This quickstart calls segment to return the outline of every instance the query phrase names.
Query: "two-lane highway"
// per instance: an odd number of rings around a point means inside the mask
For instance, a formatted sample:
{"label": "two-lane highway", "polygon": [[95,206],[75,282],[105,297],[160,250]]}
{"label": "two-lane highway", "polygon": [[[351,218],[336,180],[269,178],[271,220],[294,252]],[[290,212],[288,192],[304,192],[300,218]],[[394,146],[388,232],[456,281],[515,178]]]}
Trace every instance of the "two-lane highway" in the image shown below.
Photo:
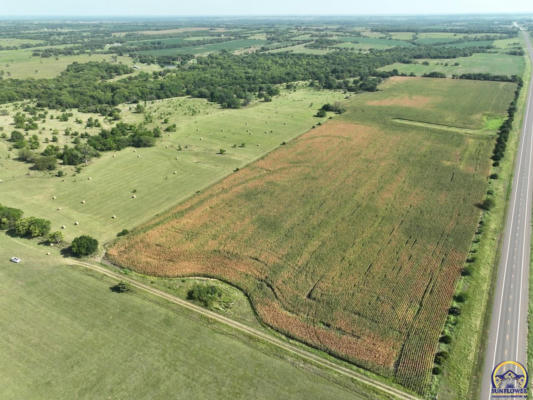
{"label": "two-lane highway", "polygon": [[[528,288],[530,259],[532,194],[533,174],[532,170],[533,160],[533,78],[529,86],[522,89],[528,91],[524,120],[518,149],[511,195],[503,239],[501,258],[499,264],[497,283],[495,288],[493,308],[483,374],[481,396],[482,400],[491,399],[491,377],[494,367],[501,362],[508,361],[516,361],[527,367],[527,344]],[[533,63],[533,50],[529,36],[529,32],[521,32],[526,42],[529,57]]]}

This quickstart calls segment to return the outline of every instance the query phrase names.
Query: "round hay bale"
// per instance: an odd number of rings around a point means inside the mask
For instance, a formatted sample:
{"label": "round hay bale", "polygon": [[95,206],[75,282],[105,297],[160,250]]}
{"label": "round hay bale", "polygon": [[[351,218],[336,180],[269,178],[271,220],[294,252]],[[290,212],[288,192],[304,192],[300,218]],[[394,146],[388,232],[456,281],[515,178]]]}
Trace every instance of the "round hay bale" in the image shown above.
{"label": "round hay bale", "polygon": [[112,219],[116,219],[116,215],[112,215]]}
{"label": "round hay bale", "polygon": [[52,196],[52,199],[55,200],[56,198],[56,196]]}
{"label": "round hay bale", "polygon": [[134,193],[131,197],[132,199],[136,199],[136,195]]}
{"label": "round hay bale", "polygon": [[61,209],[61,207],[59,207],[58,206],[57,211],[60,211]]}
{"label": "round hay bale", "polygon": [[81,204],[86,204],[86,202],[87,201],[83,200],[82,199]]}
{"label": "round hay bale", "polygon": [[92,177],[88,177],[88,180],[92,180]]}
{"label": "round hay bale", "polygon": [[116,158],[116,154],[112,154],[114,155],[111,157]]}
{"label": "round hay bale", "polygon": [[79,221],[75,221],[74,224],[74,225],[78,226],[76,225],[79,225]]}
{"label": "round hay bale", "polygon": [[61,225],[61,229],[66,229],[66,226],[65,225]]}
{"label": "round hay bale", "polygon": [[177,171],[173,171],[174,176],[176,173],[177,175]]}
{"label": "round hay bale", "polygon": [[137,158],[141,158],[141,156],[139,155],[137,155]]}
{"label": "round hay bale", "polygon": [[46,255],[48,256],[52,253],[49,252],[47,252]]}

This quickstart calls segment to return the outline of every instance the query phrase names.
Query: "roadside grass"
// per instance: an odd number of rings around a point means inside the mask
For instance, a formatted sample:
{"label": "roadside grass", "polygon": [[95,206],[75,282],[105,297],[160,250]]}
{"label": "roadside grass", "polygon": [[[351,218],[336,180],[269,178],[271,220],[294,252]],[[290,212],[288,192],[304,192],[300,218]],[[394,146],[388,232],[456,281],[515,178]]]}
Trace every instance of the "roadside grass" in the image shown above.
{"label": "roadside grass", "polygon": [[[510,55],[503,53],[477,53],[469,57],[461,57],[453,59],[425,59],[417,60],[416,63],[408,64],[396,63],[380,68],[380,70],[389,71],[396,69],[401,73],[409,74],[413,73],[418,76],[431,72],[440,72],[444,73],[449,77],[466,73],[485,73],[511,75],[522,75],[525,67],[524,57]],[[430,65],[423,65],[424,61]],[[460,65],[453,65],[456,63]]]}
{"label": "roadside grass", "polygon": [[[300,359],[270,345],[138,290],[124,294],[113,293],[110,288],[116,281],[80,267],[71,266],[52,249],[52,255],[47,257],[33,241],[13,239],[0,232],[0,290],[2,294],[2,306],[0,310],[0,371],[0,397],[4,399],[37,398],[72,399],[116,398],[157,399],[180,398],[209,399],[217,398],[254,399],[282,398],[287,399],[365,399],[388,398],[374,391]],[[8,258],[16,254],[22,258],[21,264],[10,263]]]}
{"label": "roadside grass", "polygon": [[[533,371],[533,268],[530,268],[529,275],[529,290],[528,323],[528,348],[527,348],[528,366],[527,364],[528,371]],[[533,244],[531,248],[530,262],[533,267]]]}
{"label": "roadside grass", "polygon": [[[177,124],[176,132],[165,133],[157,142],[155,147],[138,149],[128,148],[116,153],[105,151],[99,159],[94,159],[77,174],[71,169],[66,169],[66,176],[59,178],[50,173],[29,170],[29,165],[16,160],[16,150],[8,151],[11,143],[0,139],[0,203],[20,208],[27,214],[51,219],[53,231],[65,224],[64,236],[69,240],[81,234],[88,234],[103,242],[110,240],[124,228],[130,229],[160,213],[252,161],[311,128],[315,124],[326,119],[313,117],[324,103],[330,103],[345,97],[341,92],[300,89],[293,92],[284,92],[267,103],[261,102],[239,110],[223,110],[211,103],[198,99],[178,98],[147,103],[147,113],[153,116],[152,126],[159,125],[161,119],[168,118],[169,122],[161,127]],[[130,106],[123,106],[124,121],[141,122],[145,116],[129,111]],[[226,150],[224,155],[217,154],[221,148]],[[134,190],[136,198],[132,198]]]}
{"label": "roadside grass", "polygon": [[60,74],[66,67],[74,62],[85,63],[91,61],[102,61],[115,62],[115,56],[117,61],[128,65],[132,64],[131,58],[124,56],[116,56],[109,54],[99,54],[51,57],[44,58],[31,56],[34,49],[30,48],[29,49],[9,50],[0,51],[0,71],[4,71],[4,78],[14,78],[19,79],[36,78],[51,78]]}
{"label": "roadside grass", "polygon": [[462,291],[467,292],[467,300],[461,307],[461,315],[457,320],[457,324],[453,329],[451,346],[439,346],[449,352],[449,359],[445,362],[442,377],[434,382],[433,390],[438,392],[438,398],[445,400],[478,398],[482,375],[483,359],[485,350],[487,329],[490,316],[489,304],[500,253],[501,236],[505,220],[505,215],[510,194],[514,163],[523,117],[531,67],[529,61],[525,61],[524,86],[518,102],[518,111],[508,143],[505,158],[500,161],[500,166],[492,168],[492,172],[498,173],[499,179],[489,181],[489,189],[493,191],[492,196],[495,200],[495,205],[490,212],[483,213],[482,218],[483,224],[482,233],[473,237],[477,243],[473,243],[470,251],[475,260],[471,265],[473,272],[471,276],[463,278],[458,284],[457,292]]}
{"label": "roadside grass", "polygon": [[[347,112],[337,119],[309,132],[139,228],[124,240],[120,240],[108,252],[110,259],[121,265],[149,275],[172,276],[202,275],[221,278],[243,288],[264,322],[282,332],[402,383],[422,393],[432,366],[435,346],[480,213],[476,206],[485,195],[492,143],[490,135],[473,138],[423,127],[399,127],[390,120],[395,117],[422,117],[430,121],[482,128],[486,115],[503,116],[516,85],[505,83],[432,79],[394,78],[383,84],[382,91],[354,96],[347,104]],[[400,271],[393,280],[389,277],[390,265],[397,265]],[[421,303],[418,297],[428,290],[432,294]]]}

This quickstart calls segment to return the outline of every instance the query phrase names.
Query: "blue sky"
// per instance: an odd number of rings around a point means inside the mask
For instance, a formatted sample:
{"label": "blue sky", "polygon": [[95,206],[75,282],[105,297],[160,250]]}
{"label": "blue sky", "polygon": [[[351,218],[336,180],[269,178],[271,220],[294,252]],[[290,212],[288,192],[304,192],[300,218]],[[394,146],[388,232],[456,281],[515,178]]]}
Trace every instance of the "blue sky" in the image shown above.
{"label": "blue sky", "polygon": [[107,15],[144,16],[237,15],[348,15],[389,14],[446,14],[469,13],[533,13],[533,0],[386,0],[334,0],[330,1],[320,0],[59,0],[0,0],[0,16],[19,15],[75,15],[102,16]]}

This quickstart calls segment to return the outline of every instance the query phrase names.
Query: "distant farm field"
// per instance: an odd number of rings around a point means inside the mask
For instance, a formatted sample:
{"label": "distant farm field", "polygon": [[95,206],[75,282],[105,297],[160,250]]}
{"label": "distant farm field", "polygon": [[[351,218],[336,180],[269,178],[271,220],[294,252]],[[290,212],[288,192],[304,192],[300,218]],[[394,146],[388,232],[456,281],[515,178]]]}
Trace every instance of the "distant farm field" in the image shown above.
{"label": "distant farm field", "polygon": [[[418,392],[426,392],[439,335],[480,214],[477,204],[484,199],[494,137],[486,126],[487,118],[501,118],[512,98],[515,84],[455,80],[395,78],[384,83],[381,92],[356,95],[347,104],[348,111],[342,116],[310,131],[150,222],[110,249],[107,255],[117,263],[147,274],[168,276],[195,275],[213,276],[237,285],[248,295],[262,320],[280,331],[389,377]],[[479,134],[473,135],[440,130],[438,125],[479,130]],[[424,122],[424,126],[397,124],[395,119]]]}
{"label": "distant farm field", "polygon": [[106,61],[111,62],[116,59],[119,62],[126,64],[131,64],[132,60],[128,57],[124,56],[116,56],[109,54],[78,55],[72,56],[49,57],[45,58],[31,56],[34,49],[22,49],[20,50],[0,50],[0,74],[3,70],[4,78],[14,78],[19,79],[36,78],[50,78],[58,75],[67,68],[66,67],[74,62],[84,63],[92,61]]}
{"label": "distant farm field", "polygon": [[141,51],[140,54],[159,56],[178,54],[203,54],[217,51],[226,50],[231,52],[234,51],[262,45],[266,43],[266,40],[246,39],[237,39],[224,42],[193,46],[182,47],[178,48],[160,49]]}
{"label": "distant farm field", "polygon": [[[395,63],[382,68],[380,70],[389,71],[395,69],[402,73],[420,75],[431,72],[440,72],[445,73],[449,77],[466,73],[487,73],[499,75],[516,75],[521,76],[525,67],[524,56],[515,56],[499,53],[477,53],[469,57],[461,57],[454,59],[436,59],[418,60],[414,63],[409,64]],[[426,61],[427,65],[422,64]]]}

